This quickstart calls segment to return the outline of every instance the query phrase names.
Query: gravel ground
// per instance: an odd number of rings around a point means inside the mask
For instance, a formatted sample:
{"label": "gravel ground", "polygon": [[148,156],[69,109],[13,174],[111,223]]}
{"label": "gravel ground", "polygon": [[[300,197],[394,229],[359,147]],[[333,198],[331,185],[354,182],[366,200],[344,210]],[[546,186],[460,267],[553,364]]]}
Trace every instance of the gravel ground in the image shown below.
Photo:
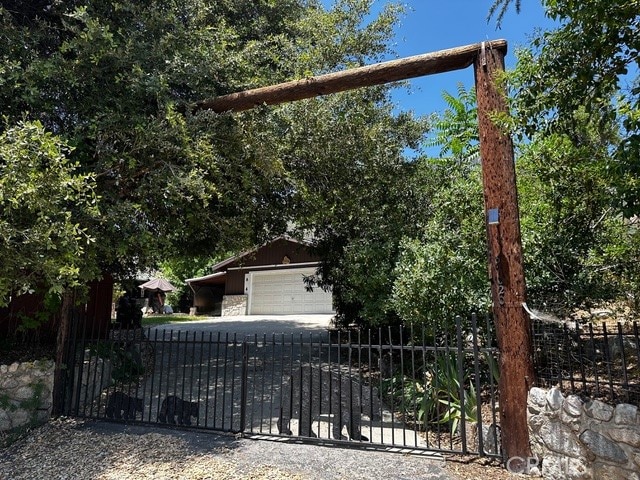
{"label": "gravel ground", "polygon": [[445,470],[445,462],[419,456],[286,442],[241,439],[231,436],[189,431],[123,425],[101,422],[58,419],[34,430],[28,436],[0,452],[0,476],[1,480],[76,479],[124,480],[133,479],[243,479],[250,480],[285,479],[306,480],[369,479],[373,478],[429,480],[457,480],[461,478]]}

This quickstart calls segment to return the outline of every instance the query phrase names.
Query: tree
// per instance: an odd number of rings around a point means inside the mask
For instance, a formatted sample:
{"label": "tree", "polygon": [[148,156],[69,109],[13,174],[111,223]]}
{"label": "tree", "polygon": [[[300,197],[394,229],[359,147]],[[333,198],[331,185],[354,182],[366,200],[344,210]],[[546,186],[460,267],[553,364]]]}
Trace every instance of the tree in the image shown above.
{"label": "tree", "polygon": [[289,195],[283,198],[283,212],[293,212],[298,234],[312,236],[314,249],[323,260],[314,288],[332,288],[339,324],[381,325],[398,321],[390,303],[394,266],[399,241],[419,210],[413,201],[414,191],[409,187],[413,167],[405,161],[403,150],[408,147],[417,147],[426,128],[425,122],[408,114],[394,115],[386,86],[355,91],[284,105],[274,112],[273,124],[279,126],[277,137],[284,140],[278,154],[289,174]]}
{"label": "tree", "polygon": [[359,63],[386,53],[386,42],[399,10],[389,6],[378,17],[368,20],[370,0],[344,0],[327,12],[314,0],[212,2],[207,0],[168,1],[128,1],[4,2],[0,11],[0,30],[2,34],[0,100],[10,125],[24,117],[34,119],[74,148],[69,155],[81,173],[94,175],[101,216],[81,225],[97,241],[96,268],[123,277],[157,264],[160,259],[198,252],[236,251],[260,241],[261,237],[282,232],[290,215],[280,216],[289,187],[289,172],[275,154],[263,148],[265,111],[234,115],[205,113],[191,116],[189,106],[196,100]]}
{"label": "tree", "polygon": [[44,290],[48,295],[59,296],[66,289],[78,286],[98,273],[89,267],[95,263],[91,256],[95,254],[94,239],[83,225],[98,215],[94,178],[90,175],[78,173],[78,164],[68,160],[71,148],[37,122],[21,122],[0,134],[0,259],[0,306],[7,306],[12,295]]}
{"label": "tree", "polygon": [[[540,32],[533,40],[530,48],[519,51],[517,68],[509,77],[513,92],[514,133],[529,142],[519,162],[520,183],[523,194],[523,237],[531,287],[539,301],[574,305],[581,302],[615,298],[634,285],[638,276],[637,262],[632,261],[639,253],[635,219],[640,210],[640,192],[637,173],[640,168],[640,110],[638,2],[632,1],[592,2],[542,1],[548,16],[558,22],[558,27],[548,32]],[[513,2],[507,0],[496,2],[506,7]]]}
{"label": "tree", "polygon": [[514,106],[522,133],[531,137],[538,132],[567,134],[575,144],[581,139],[574,135],[574,116],[583,111],[607,130],[612,123],[618,126],[617,138],[610,138],[609,153],[614,162],[609,173],[618,201],[617,207],[629,218],[640,211],[637,176],[640,148],[640,86],[638,74],[640,65],[640,28],[637,1],[620,1],[602,2],[592,0],[584,2],[545,1],[546,14],[560,23],[557,29],[539,34],[532,42],[531,48],[518,52],[518,65],[511,79],[515,94]]}
{"label": "tree", "polygon": [[467,91],[460,85],[456,97],[444,91],[443,96],[449,107],[434,121],[434,131],[430,145],[441,147],[439,158],[422,157],[416,164],[413,182],[425,206],[417,232],[412,236],[406,235],[400,245],[393,287],[393,305],[402,320],[427,324],[436,329],[450,325],[456,315],[465,316],[474,311],[485,311],[490,304],[489,287],[486,272],[486,244],[483,209],[481,173],[479,161],[476,100],[474,90]]}
{"label": "tree", "polygon": [[573,128],[571,134],[552,133],[535,135],[530,143],[522,146],[522,153],[518,161],[519,187],[522,210],[523,239],[526,253],[529,287],[534,301],[546,304],[548,308],[578,305],[585,301],[595,301],[616,297],[622,293],[620,285],[610,274],[618,269],[620,260],[606,259],[604,253],[629,235],[621,235],[622,217],[611,196],[614,177],[611,173],[615,162],[610,153],[610,147],[616,140],[616,127],[594,119],[583,109],[573,114]]}

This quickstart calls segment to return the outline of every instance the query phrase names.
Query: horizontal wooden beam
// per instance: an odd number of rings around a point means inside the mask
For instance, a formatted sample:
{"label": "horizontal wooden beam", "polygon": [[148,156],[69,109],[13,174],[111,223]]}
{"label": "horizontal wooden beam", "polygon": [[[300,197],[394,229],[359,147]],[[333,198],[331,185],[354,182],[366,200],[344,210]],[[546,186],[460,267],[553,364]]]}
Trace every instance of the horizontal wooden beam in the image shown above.
{"label": "horizontal wooden beam", "polygon": [[506,40],[495,40],[418,55],[322,75],[230,94],[201,101],[195,104],[192,110],[194,113],[203,110],[212,110],[216,112],[239,111],[247,110],[263,104],[273,105],[370,86],[377,85],[466,68],[472,64],[482,48],[499,50],[506,55],[507,45]]}

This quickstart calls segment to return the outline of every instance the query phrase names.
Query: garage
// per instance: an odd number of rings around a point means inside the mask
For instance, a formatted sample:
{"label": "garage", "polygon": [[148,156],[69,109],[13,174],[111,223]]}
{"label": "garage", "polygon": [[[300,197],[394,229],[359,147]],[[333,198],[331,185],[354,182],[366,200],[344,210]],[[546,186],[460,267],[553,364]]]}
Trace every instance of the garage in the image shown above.
{"label": "garage", "polygon": [[246,274],[245,282],[247,286],[248,300],[248,313],[253,315],[258,314],[298,314],[333,313],[332,294],[317,287],[311,291],[307,291],[303,277],[315,274],[315,268],[298,268],[276,271],[255,271]]}
{"label": "garage", "polygon": [[225,316],[267,314],[273,315],[302,314],[333,314],[332,294],[316,287],[310,292],[305,289],[304,277],[314,275],[320,264],[320,258],[312,251],[308,242],[280,236],[260,246],[228,258],[212,266],[207,275],[185,280],[193,292],[194,299],[193,307],[197,314],[209,314]]}

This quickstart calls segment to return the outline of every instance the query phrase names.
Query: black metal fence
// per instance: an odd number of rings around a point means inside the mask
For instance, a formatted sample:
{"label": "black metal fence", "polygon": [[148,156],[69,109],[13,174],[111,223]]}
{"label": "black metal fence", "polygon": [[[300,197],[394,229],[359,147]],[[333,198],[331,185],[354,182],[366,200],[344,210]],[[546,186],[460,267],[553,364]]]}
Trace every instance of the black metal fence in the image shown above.
{"label": "black metal fence", "polygon": [[363,331],[337,331],[318,334],[241,336],[228,333],[188,330],[188,325],[175,330],[155,328],[110,331],[108,335],[79,335],[70,347],[69,381],[65,413],[73,416],[120,421],[171,425],[245,434],[251,436],[295,436],[300,438],[374,447],[500,456],[499,420],[497,413],[497,353],[488,319],[480,326],[474,317],[466,321],[458,320],[447,328],[431,331],[424,328],[402,327]]}
{"label": "black metal fence", "polygon": [[597,324],[591,323],[551,323],[533,322],[534,353],[539,382],[544,386],[559,386],[564,392],[576,394],[593,399],[599,399],[613,404],[622,403],[630,403],[640,406],[640,340],[638,323]]}

